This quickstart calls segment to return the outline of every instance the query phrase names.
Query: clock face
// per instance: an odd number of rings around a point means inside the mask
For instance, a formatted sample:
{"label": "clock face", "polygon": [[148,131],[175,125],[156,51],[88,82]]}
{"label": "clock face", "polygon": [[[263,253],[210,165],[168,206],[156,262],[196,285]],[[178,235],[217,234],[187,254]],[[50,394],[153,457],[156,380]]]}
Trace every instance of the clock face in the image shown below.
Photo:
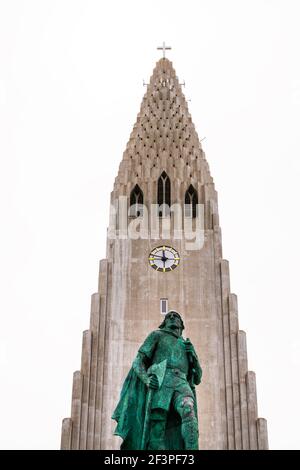
{"label": "clock face", "polygon": [[179,253],[173,248],[169,246],[160,246],[153,249],[150,254],[148,260],[149,258],[149,263],[151,267],[157,271],[164,272],[172,271],[179,265],[180,259]]}

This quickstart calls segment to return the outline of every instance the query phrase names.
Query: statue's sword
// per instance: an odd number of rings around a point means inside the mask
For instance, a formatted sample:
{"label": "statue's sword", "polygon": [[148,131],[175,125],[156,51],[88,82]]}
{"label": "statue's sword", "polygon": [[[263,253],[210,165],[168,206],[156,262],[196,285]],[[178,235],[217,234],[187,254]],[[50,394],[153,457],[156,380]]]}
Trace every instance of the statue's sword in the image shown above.
{"label": "statue's sword", "polygon": [[[152,403],[153,395],[156,390],[149,388],[147,395],[146,403],[145,416],[143,432],[142,438],[141,449],[146,450],[147,440],[150,428],[151,408]],[[147,371],[148,376],[155,375],[157,376],[159,386],[158,389],[160,389],[164,379],[167,363],[167,359],[158,364],[153,364]]]}
{"label": "statue's sword", "polygon": [[[195,370],[193,366],[193,356],[190,354],[188,354],[189,366],[190,367],[189,382],[194,396],[195,406],[196,416],[198,416],[197,409],[197,402],[195,386],[194,382],[194,378]],[[189,338],[188,337],[185,341],[189,343],[191,343]]]}

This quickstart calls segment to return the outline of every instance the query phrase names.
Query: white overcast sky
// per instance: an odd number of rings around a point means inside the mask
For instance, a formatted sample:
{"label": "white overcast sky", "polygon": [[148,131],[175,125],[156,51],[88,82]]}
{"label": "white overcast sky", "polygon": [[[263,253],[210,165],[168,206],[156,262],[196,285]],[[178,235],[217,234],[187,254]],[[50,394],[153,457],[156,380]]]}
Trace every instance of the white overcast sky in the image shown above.
{"label": "white overcast sky", "polygon": [[110,192],[145,90],[141,81],[147,81],[161,54],[155,48],[164,41],[173,48],[169,55],[180,79],[186,83],[184,91],[200,138],[206,137],[203,144],[219,196],[220,221],[223,235],[223,255],[231,264],[231,291],[238,295],[240,328],[247,332],[249,368],[257,373],[259,415],[268,418],[270,448],[299,449],[300,330],[300,228],[298,206],[300,195],[300,128],[300,2],[296,0],[151,0],[104,1],[80,0],[0,0],[0,206],[1,215],[0,250],[0,372],[0,447],[6,449],[53,449],[59,447],[61,419],[70,415],[72,375],[80,366],[82,331],[89,327],[90,295],[97,290],[98,261],[105,256],[106,233]]}

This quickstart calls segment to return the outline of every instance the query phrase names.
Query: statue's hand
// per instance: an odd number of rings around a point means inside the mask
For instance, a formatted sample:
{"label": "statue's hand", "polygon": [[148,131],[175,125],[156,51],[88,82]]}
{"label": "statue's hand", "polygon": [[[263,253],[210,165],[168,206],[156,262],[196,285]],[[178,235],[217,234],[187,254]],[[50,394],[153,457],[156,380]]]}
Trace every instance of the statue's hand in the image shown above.
{"label": "statue's hand", "polygon": [[184,343],[186,352],[188,354],[195,355],[195,351],[193,346],[189,339],[186,339]]}
{"label": "statue's hand", "polygon": [[149,378],[148,384],[147,384],[149,388],[154,389],[152,390],[157,390],[159,387],[159,383],[156,375],[151,375]]}

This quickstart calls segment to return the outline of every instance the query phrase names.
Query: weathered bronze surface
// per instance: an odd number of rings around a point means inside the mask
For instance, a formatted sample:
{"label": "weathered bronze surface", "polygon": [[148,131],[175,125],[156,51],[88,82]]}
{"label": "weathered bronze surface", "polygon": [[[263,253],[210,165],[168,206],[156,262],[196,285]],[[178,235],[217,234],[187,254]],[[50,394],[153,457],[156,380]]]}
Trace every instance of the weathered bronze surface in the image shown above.
{"label": "weathered bronze surface", "polygon": [[129,373],[124,382],[119,403],[112,417],[118,422],[115,433],[124,439],[120,449],[137,450],[143,449],[154,450],[177,450],[186,449],[191,450],[198,449],[198,423],[195,385],[200,384],[202,372],[196,352],[191,342],[183,339],[182,334],[184,325],[179,312],[169,311],[159,329],[151,333],[140,348]]}

